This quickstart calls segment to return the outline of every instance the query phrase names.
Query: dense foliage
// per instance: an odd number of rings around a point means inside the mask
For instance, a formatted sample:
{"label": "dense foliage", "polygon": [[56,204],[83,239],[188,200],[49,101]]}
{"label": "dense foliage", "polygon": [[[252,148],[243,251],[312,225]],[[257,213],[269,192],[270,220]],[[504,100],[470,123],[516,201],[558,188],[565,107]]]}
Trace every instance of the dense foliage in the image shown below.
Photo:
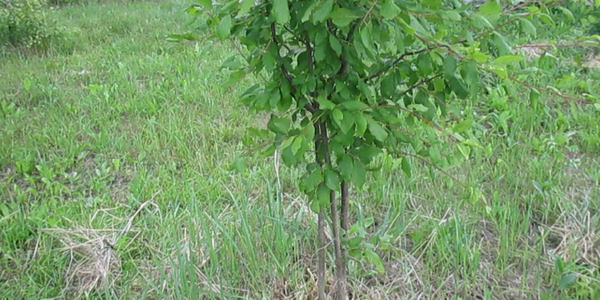
{"label": "dense foliage", "polygon": [[[448,112],[461,119],[460,99],[476,101],[480,99],[482,88],[490,84],[502,86],[507,94],[516,95],[515,82],[523,83],[527,75],[523,58],[514,51],[500,29],[508,25],[532,38],[538,31],[531,21],[537,16],[551,26],[553,10],[559,8],[572,15],[568,9],[559,5],[561,1],[527,2],[506,6],[494,1],[465,5],[459,1],[433,1],[411,2],[389,0],[379,1],[297,1],[277,0],[271,1],[237,0],[214,3],[209,0],[203,0],[188,10],[192,14],[207,13],[205,26],[213,30],[213,36],[223,41],[232,38],[246,48],[240,53],[244,63],[239,62],[239,56],[232,57],[223,64],[234,71],[228,84],[234,84],[250,73],[261,75],[262,82],[248,89],[241,99],[254,110],[273,112],[267,127],[274,135],[265,152],[270,155],[279,146],[284,163],[289,166],[304,164],[307,172],[299,187],[309,196],[312,209],[318,213],[321,245],[325,245],[323,230],[325,222],[324,209],[328,208],[334,244],[338,299],[345,299],[346,249],[355,258],[363,258],[376,265],[379,272],[383,272],[383,266],[371,243],[364,240],[364,223],[349,228],[348,182],[359,188],[366,183],[367,170],[372,169],[374,159],[382,153],[389,153],[401,159],[403,172],[411,176],[410,157],[425,158],[433,165],[442,169],[470,156],[471,147],[480,147],[475,139],[469,139],[461,135],[472,123],[469,119],[456,123],[442,121]],[[324,255],[321,250],[319,264],[319,278],[324,278]],[[323,280],[318,286],[320,298],[325,298]],[[532,99],[538,97],[539,91],[534,88],[530,91]],[[471,198],[477,199],[477,190],[470,188]],[[483,74],[488,74],[498,78],[489,82]],[[461,154],[454,155],[455,145]],[[269,136],[265,131],[258,136]]]}
{"label": "dense foliage", "polygon": [[48,18],[46,12],[48,8],[45,0],[3,0],[0,4],[0,45],[5,46],[24,46],[28,48],[47,48],[52,40],[60,36],[61,32],[57,28],[52,20]]}

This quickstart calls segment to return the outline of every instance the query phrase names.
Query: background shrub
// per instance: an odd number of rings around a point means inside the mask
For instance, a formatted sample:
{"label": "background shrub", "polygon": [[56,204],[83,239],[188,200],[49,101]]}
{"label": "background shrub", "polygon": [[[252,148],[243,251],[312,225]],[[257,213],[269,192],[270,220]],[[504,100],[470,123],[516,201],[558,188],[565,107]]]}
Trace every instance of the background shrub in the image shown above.
{"label": "background shrub", "polygon": [[82,2],[83,1],[77,0],[48,0],[48,4],[52,6],[56,6],[61,7],[63,6],[70,5]]}
{"label": "background shrub", "polygon": [[52,40],[61,36],[61,33],[52,21],[48,18],[46,13],[49,8],[44,0],[0,0],[0,46],[12,46],[16,47],[23,46],[27,48],[46,49]]}

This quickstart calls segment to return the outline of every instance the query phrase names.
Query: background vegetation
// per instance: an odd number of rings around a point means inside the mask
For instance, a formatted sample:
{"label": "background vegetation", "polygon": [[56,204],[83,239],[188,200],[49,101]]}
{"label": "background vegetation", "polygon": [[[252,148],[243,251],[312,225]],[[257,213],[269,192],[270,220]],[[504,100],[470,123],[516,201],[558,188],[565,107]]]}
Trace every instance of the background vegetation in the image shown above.
{"label": "background vegetation", "polygon": [[[248,85],[225,90],[218,85],[229,77],[220,67],[222,61],[234,53],[229,47],[204,41],[181,45],[166,43],[165,38],[169,33],[186,31],[185,0],[153,2],[91,1],[35,10],[64,37],[49,40],[45,48],[5,39],[7,31],[2,31],[0,78],[0,299],[65,298],[118,299],[140,298],[197,299],[201,293],[207,299],[308,299],[315,296],[315,218],[297,191],[298,173],[280,166],[277,158],[250,157],[250,168],[241,174],[229,170],[234,157],[245,149],[247,126],[265,126],[267,119],[250,115],[237,97]],[[399,161],[381,157],[384,166],[354,198],[361,200],[360,216],[377,216],[369,227],[372,233],[387,234],[395,247],[390,250],[377,249],[383,255],[387,273],[377,276],[370,265],[350,264],[350,289],[357,299],[595,299],[600,293],[599,270],[600,252],[600,105],[591,96],[598,96],[600,76],[593,50],[577,46],[577,37],[597,28],[597,19],[583,8],[573,7],[573,19],[564,12],[556,11],[560,24],[552,31],[537,29],[538,45],[522,45],[516,33],[510,41],[531,55],[531,65],[537,67],[526,82],[542,86],[553,85],[568,97],[557,96],[551,87],[537,98],[518,94],[514,96],[492,87],[475,103],[465,103],[465,112],[474,118],[474,126],[468,133],[485,147],[468,154],[469,162],[453,170],[451,175],[469,183],[477,183],[485,192],[485,200],[476,202],[462,201],[463,188],[415,161],[410,181],[401,176]],[[0,16],[0,31],[8,29],[8,19],[5,5]]]}

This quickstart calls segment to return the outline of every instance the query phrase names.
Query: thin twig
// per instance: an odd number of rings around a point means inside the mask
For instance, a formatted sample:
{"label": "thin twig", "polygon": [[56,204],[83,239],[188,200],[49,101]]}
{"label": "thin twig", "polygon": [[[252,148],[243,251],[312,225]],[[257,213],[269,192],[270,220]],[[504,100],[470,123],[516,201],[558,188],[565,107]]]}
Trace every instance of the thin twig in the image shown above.
{"label": "thin twig", "polygon": [[405,156],[409,156],[417,159],[431,166],[446,176],[450,178],[455,182],[456,182],[464,188],[468,188],[468,186],[464,183],[459,180],[458,179],[439,167],[422,157],[418,155],[412,154],[402,151],[397,151]]}
{"label": "thin twig", "polygon": [[[280,54],[278,52],[278,59],[281,66],[280,67],[283,74],[286,79],[292,84],[293,79],[285,67],[283,60]],[[270,27],[271,31],[272,39],[276,46],[279,48],[279,42],[277,41],[276,34],[275,23],[273,22]]]}
{"label": "thin twig", "polygon": [[369,109],[378,108],[396,108],[405,111],[414,116],[420,119],[425,122],[439,131],[443,131],[443,129],[439,126],[435,124],[421,115],[405,107],[399,105],[383,104],[384,105],[371,106],[360,110],[360,111]]}
{"label": "thin twig", "polygon": [[431,48],[425,48],[423,49],[411,52],[406,52],[401,55],[393,61],[393,62],[382,69],[366,78],[365,81],[367,82],[379,76],[380,76],[386,72],[407,56],[417,55],[418,54],[431,50]]}
{"label": "thin twig", "polygon": [[591,104],[595,103],[591,101],[583,98],[579,98],[563,94],[554,90],[537,86],[517,79],[513,76],[508,76],[508,78],[527,87],[540,90],[545,92],[548,93],[556,95],[564,99],[569,100],[575,101],[586,104]]}

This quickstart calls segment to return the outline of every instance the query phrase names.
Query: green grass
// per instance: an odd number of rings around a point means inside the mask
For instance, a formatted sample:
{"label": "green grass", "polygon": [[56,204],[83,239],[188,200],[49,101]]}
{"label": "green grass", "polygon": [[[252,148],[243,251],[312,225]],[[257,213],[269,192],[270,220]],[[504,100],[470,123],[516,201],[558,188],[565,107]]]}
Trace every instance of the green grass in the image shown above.
{"label": "green grass", "polygon": [[[278,166],[278,159],[249,156],[250,169],[238,174],[228,169],[234,157],[246,149],[242,143],[247,127],[266,123],[263,117],[253,115],[235,99],[242,89],[228,91],[217,87],[227,75],[219,71],[220,62],[235,52],[225,46],[204,41],[188,45],[170,45],[164,40],[167,34],[185,31],[185,1],[107,2],[62,7],[51,14],[70,30],[69,40],[42,56],[3,53],[0,73],[0,299],[36,299],[78,296],[91,299],[184,299],[257,299],[311,299],[315,292],[315,218],[296,188],[301,172]],[[414,161],[413,178],[405,178],[395,159],[383,158],[384,168],[367,187],[353,193],[354,213],[375,217],[373,232],[391,235],[395,249],[382,252],[387,268],[386,275],[367,275],[374,267],[351,261],[350,287],[356,299],[594,299],[600,296],[600,139],[600,113],[597,108],[542,95],[538,104],[493,92],[465,109],[481,123],[471,132],[486,149],[474,150],[468,162],[450,171],[453,176],[482,188],[485,198],[476,202],[465,201],[463,188]],[[570,74],[589,83],[597,92],[600,72],[592,70],[584,75],[566,64],[534,79],[541,83]],[[578,87],[564,86],[572,92]]]}

